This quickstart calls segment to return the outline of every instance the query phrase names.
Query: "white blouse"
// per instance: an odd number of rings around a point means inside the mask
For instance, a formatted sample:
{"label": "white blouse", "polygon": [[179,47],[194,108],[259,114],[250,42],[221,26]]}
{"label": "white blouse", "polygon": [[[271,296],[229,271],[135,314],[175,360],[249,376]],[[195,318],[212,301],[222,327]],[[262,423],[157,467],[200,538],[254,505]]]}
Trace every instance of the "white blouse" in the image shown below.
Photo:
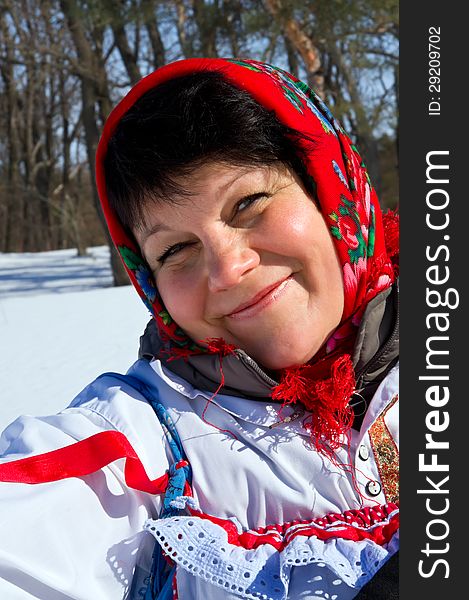
{"label": "white blouse", "polygon": [[[0,482],[0,597],[15,600],[31,598],[88,600],[92,599],[143,599],[155,538],[177,566],[173,592],[182,600],[247,598],[286,599],[351,599],[397,549],[398,367],[394,367],[376,391],[359,431],[352,430],[332,461],[314,451],[302,423],[309,413],[294,417],[294,407],[286,407],[279,416],[279,404],[208,393],[195,388],[163,367],[159,361],[137,361],[127,373],[144,382],[166,409],[177,430],[192,471],[192,499],[180,498],[180,505],[189,504],[191,515],[158,520],[162,497],[129,487],[123,457],[111,462],[95,472],[44,483]],[[0,439],[1,464],[69,446],[102,432],[117,431],[124,435],[151,481],[163,476],[174,461],[163,429],[151,405],[136,389],[108,373],[85,388],[64,411],[49,417],[21,416],[6,429]]]}

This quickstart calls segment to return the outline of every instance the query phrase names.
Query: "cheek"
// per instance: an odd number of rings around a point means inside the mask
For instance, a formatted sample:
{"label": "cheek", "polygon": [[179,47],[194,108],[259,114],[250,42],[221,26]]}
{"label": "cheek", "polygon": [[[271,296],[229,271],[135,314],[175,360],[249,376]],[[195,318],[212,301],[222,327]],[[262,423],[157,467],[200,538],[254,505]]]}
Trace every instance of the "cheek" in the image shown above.
{"label": "cheek", "polygon": [[329,302],[328,313],[331,318],[331,323],[337,326],[342,319],[344,307],[344,301],[345,297],[342,266],[331,237],[329,236],[323,241],[322,252],[323,276],[326,282],[326,303]]}
{"label": "cheek", "polygon": [[202,313],[203,303],[204,299],[200,283],[195,275],[195,271],[183,273],[161,273],[157,282],[159,291],[164,304],[173,319],[183,328],[190,326],[193,322],[199,318]]}
{"label": "cheek", "polygon": [[263,228],[262,233],[271,250],[278,254],[294,258],[299,258],[311,243],[312,237],[307,218],[295,211],[282,210],[276,212],[269,216]]}
{"label": "cheek", "polygon": [[323,307],[327,307],[331,314],[338,314],[341,318],[344,302],[344,290],[342,269],[332,236],[322,215],[313,204],[302,204],[301,210],[284,213],[278,228],[278,245],[283,248],[283,253],[295,258],[303,267],[306,279],[304,282],[308,291],[315,294],[315,301],[319,301]]}
{"label": "cheek", "polygon": [[271,250],[281,255],[297,260],[305,268],[316,274],[327,272],[332,268],[335,274],[339,273],[342,282],[341,270],[333,241],[322,216],[309,199],[298,203],[292,202],[290,206],[284,207],[269,218],[264,231],[264,237],[270,245]]}

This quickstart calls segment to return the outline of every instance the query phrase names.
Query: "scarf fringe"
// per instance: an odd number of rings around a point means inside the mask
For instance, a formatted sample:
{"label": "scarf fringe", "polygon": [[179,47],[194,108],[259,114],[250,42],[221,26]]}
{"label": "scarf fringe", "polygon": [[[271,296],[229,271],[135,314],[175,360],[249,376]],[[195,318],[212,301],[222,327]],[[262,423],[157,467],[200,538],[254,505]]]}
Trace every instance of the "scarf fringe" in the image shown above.
{"label": "scarf fringe", "polygon": [[400,218],[397,211],[389,210],[383,215],[383,223],[385,239],[386,252],[392,263],[395,277],[398,277],[399,273],[399,228]]}
{"label": "scarf fringe", "polygon": [[170,355],[168,362],[178,359],[182,359],[186,360],[191,356],[207,354],[218,354],[221,358],[235,353],[236,346],[229,344],[222,338],[208,338],[200,342],[207,344],[204,346],[198,346],[194,344],[184,347],[171,346],[171,347],[165,350],[165,353]]}
{"label": "scarf fringe", "polygon": [[206,349],[208,353],[213,354],[220,354],[221,357],[223,357],[234,354],[236,349],[236,346],[229,344],[222,338],[208,338],[204,341],[207,345]]}
{"label": "scarf fringe", "polygon": [[310,433],[311,439],[317,451],[330,458],[343,442],[343,437],[351,429],[354,415],[349,403],[355,389],[355,381],[353,365],[349,354],[342,354],[332,363],[329,377],[322,379],[315,379],[315,367],[306,365],[286,369],[279,385],[275,387],[272,393],[272,398],[283,402],[282,407],[294,403],[299,403],[312,413],[303,423],[304,427]]}

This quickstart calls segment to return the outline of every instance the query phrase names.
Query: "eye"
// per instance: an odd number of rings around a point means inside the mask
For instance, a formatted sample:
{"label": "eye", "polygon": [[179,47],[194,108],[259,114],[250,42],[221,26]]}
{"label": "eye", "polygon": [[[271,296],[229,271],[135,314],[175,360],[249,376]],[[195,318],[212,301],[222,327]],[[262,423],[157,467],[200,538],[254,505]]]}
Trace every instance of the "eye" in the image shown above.
{"label": "eye", "polygon": [[157,259],[160,264],[164,264],[167,259],[173,256],[191,244],[185,243],[178,243],[173,245],[172,245],[165,249],[162,253]]}
{"label": "eye", "polygon": [[259,200],[265,198],[269,198],[272,194],[265,192],[261,192],[253,194],[244,197],[236,204],[235,209],[235,217],[236,214],[245,210],[249,208]]}

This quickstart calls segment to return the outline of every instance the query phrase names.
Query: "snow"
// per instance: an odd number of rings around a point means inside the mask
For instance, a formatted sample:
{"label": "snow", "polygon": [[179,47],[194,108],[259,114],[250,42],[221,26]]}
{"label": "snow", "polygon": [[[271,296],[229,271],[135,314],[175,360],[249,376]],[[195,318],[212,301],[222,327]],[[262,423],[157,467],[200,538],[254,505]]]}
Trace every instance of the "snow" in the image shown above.
{"label": "snow", "polygon": [[131,285],[114,288],[109,263],[109,249],[104,246],[88,248],[89,257],[76,257],[76,250],[18,254],[0,254],[0,432],[20,414],[41,415],[54,414],[67,406],[78,392],[102,372],[111,371],[125,372],[137,358],[139,339],[150,317],[148,311]]}

